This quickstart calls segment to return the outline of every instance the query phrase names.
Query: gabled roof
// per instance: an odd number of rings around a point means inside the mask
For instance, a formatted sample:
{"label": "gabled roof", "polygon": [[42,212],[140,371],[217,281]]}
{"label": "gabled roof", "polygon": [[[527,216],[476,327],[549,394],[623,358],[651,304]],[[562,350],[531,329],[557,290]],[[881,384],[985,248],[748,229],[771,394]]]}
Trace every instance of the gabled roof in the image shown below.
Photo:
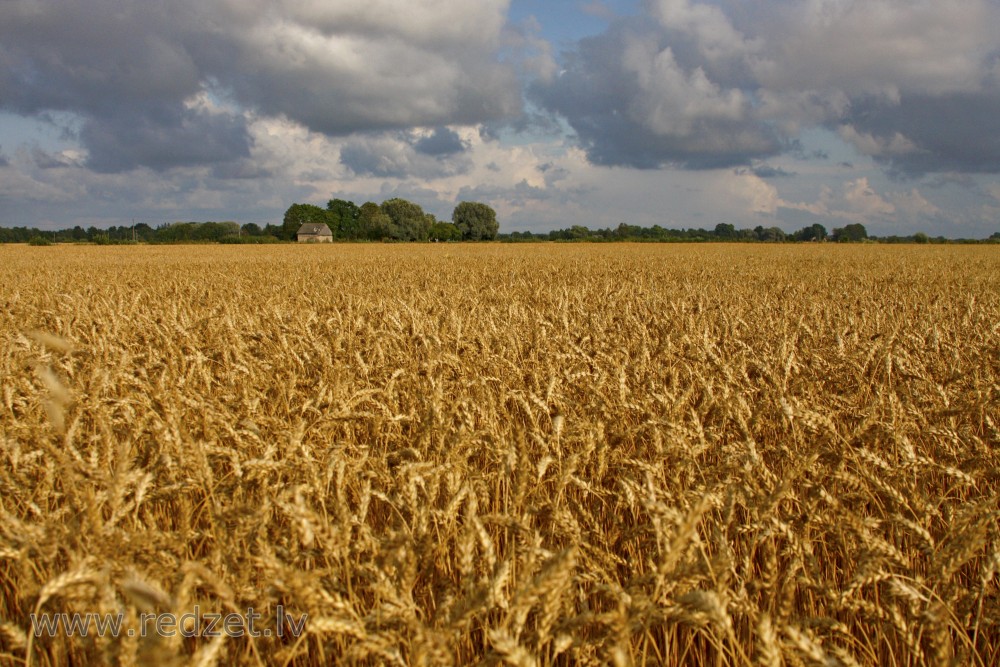
{"label": "gabled roof", "polygon": [[324,223],[305,223],[298,229],[297,234],[313,235],[328,236],[332,236],[332,233],[328,226]]}

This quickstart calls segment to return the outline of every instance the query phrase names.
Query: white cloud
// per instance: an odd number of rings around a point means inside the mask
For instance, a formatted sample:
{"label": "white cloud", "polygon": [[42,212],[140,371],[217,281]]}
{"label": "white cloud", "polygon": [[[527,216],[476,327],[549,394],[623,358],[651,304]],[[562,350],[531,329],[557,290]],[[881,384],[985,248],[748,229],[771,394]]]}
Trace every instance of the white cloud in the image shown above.
{"label": "white cloud", "polygon": [[936,219],[943,215],[943,211],[936,205],[926,199],[922,193],[917,188],[913,188],[906,192],[899,192],[890,194],[889,198],[900,212],[909,220],[928,219]]}
{"label": "white cloud", "polygon": [[847,183],[844,187],[844,201],[847,209],[843,212],[844,217],[861,220],[869,219],[873,217],[890,216],[896,212],[896,207],[881,196],[870,186],[867,178],[863,177]]}
{"label": "white cloud", "polygon": [[925,226],[929,223],[940,223],[943,212],[938,206],[931,202],[917,189],[879,193],[866,176],[846,181],[835,189],[823,184],[814,200],[794,201],[781,196],[776,186],[750,172],[735,173],[727,181],[727,193],[740,202],[744,220],[751,214],[772,218],[772,222],[776,222],[781,211],[806,213],[831,225],[859,223],[896,234],[899,227],[908,228]]}
{"label": "white cloud", "polygon": [[697,68],[690,72],[683,71],[677,62],[670,47],[660,50],[652,39],[631,39],[623,57],[624,70],[635,75],[641,92],[634,101],[634,111],[639,121],[658,134],[681,136],[692,135],[698,122],[721,120],[739,121],[744,117],[747,103],[742,93],[735,89],[724,90],[708,79],[703,69]]}
{"label": "white cloud", "polygon": [[693,36],[702,55],[711,62],[746,55],[756,50],[759,45],[748,42],[742,33],[735,29],[729,19],[720,8],[706,3],[688,0],[655,0],[649,3],[652,14],[664,27],[682,32]]}
{"label": "white cloud", "polygon": [[976,91],[980,88],[986,56],[997,46],[998,38],[995,27],[1000,19],[1000,7],[988,0],[956,0],[952,2],[913,2],[909,0],[810,0],[801,4],[769,3],[767,14],[772,21],[764,30],[768,34],[769,51],[752,62],[757,80],[768,90],[810,90],[837,89],[850,95],[871,94],[897,100],[901,90],[929,94]]}
{"label": "white cloud", "polygon": [[740,218],[747,214],[755,214],[774,215],[783,203],[775,186],[752,173],[734,173],[726,179],[730,193],[739,201],[743,202]]}

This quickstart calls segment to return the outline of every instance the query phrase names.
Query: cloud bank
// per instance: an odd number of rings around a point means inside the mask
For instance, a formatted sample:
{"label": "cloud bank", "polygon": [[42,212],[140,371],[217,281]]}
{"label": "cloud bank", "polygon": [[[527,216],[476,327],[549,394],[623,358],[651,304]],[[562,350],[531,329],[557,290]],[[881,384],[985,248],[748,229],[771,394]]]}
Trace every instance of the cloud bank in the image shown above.
{"label": "cloud bank", "polygon": [[744,165],[792,149],[802,128],[822,126],[838,132],[859,151],[900,174],[915,175],[939,171],[998,173],[1000,169],[1000,52],[1000,5],[989,0],[960,0],[948,3],[914,3],[907,0],[814,0],[792,3],[783,0],[696,2],[689,0],[648,0],[645,17],[618,21],[606,33],[583,40],[565,56],[565,68],[556,78],[535,82],[530,94],[537,103],[567,119],[594,164],[654,168],[670,165],[692,168]]}
{"label": "cloud bank", "polygon": [[91,0],[86,3],[3,1],[0,8],[0,107],[24,115],[60,110],[81,116],[79,140],[88,152],[89,167],[110,173],[144,166],[159,170],[177,166],[236,161],[249,155],[248,114],[286,117],[312,130],[334,136],[379,129],[479,123],[517,113],[521,100],[514,71],[497,60],[508,1],[502,0],[469,3],[440,0],[346,0],[333,3],[316,0],[243,0],[239,2],[191,0]]}

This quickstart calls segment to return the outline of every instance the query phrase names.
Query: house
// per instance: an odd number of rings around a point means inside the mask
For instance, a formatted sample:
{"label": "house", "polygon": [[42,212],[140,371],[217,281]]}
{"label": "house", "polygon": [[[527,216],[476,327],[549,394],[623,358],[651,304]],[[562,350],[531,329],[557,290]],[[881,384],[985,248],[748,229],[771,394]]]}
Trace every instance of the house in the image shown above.
{"label": "house", "polygon": [[297,230],[297,239],[299,243],[308,242],[332,242],[333,235],[329,227],[324,223],[305,223]]}

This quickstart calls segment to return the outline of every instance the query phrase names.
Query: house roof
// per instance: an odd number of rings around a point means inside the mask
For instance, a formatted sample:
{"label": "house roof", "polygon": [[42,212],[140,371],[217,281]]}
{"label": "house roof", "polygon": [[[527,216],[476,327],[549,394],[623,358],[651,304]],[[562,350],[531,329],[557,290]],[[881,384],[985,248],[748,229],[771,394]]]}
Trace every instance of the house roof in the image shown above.
{"label": "house roof", "polygon": [[332,233],[328,226],[324,223],[304,223],[298,230],[297,234],[328,236],[332,236]]}

